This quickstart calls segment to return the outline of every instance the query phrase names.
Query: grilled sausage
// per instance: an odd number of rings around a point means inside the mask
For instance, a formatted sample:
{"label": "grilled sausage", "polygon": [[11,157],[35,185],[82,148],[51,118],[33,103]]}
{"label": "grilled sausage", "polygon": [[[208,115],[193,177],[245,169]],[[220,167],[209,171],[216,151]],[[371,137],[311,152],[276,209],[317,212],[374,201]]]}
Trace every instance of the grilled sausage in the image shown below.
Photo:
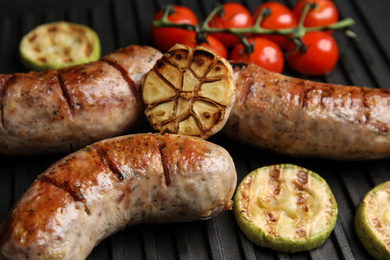
{"label": "grilled sausage", "polygon": [[95,143],[69,155],[55,163],[39,176],[19,200],[4,220],[0,228],[0,259],[84,259],[101,240],[128,225],[143,223],[181,222],[212,218],[219,213],[232,207],[232,196],[236,185],[237,177],[233,161],[227,151],[223,148],[199,138],[178,135],[142,134],[136,134],[108,139]]}
{"label": "grilled sausage", "polygon": [[42,72],[16,73],[12,75],[0,75],[0,153],[11,154],[26,154],[74,151],[88,144],[102,139],[127,133],[136,126],[138,121],[143,116],[143,107],[140,95],[140,77],[152,68],[156,61],[161,57],[161,53],[152,47],[142,46],[130,46],[119,50],[104,57],[99,61],[61,69]]}
{"label": "grilled sausage", "polygon": [[316,82],[290,77],[267,71],[255,65],[238,64],[233,64],[237,93],[237,97],[228,121],[223,131],[227,135],[240,141],[284,154],[305,157],[318,157],[339,160],[359,160],[390,157],[390,89],[373,89],[364,87],[344,86]]}

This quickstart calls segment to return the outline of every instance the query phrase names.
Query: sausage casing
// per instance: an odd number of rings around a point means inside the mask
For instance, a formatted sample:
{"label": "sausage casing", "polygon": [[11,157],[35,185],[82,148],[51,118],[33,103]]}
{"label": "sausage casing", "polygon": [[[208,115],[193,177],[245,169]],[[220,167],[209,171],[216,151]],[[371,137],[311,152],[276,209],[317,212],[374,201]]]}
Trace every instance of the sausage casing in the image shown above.
{"label": "sausage casing", "polygon": [[310,81],[291,77],[265,70],[255,65],[233,63],[237,93],[237,97],[228,121],[223,131],[226,135],[243,142],[280,153],[303,157],[315,157],[339,160],[360,160],[390,157],[390,90],[351,86],[344,86]]}
{"label": "sausage casing", "polygon": [[143,223],[155,223],[191,221],[210,218],[232,207],[232,196],[236,186],[237,176],[232,158],[224,148],[199,138],[165,134],[134,134],[105,140],[95,143],[69,155],[55,163],[38,177],[31,186],[22,196],[4,220],[0,228],[0,259],[84,259],[101,240],[128,225]]}
{"label": "sausage casing", "polygon": [[44,72],[16,73],[12,75],[0,75],[0,153],[11,154],[27,154],[69,152],[79,149],[90,143],[106,138],[126,133],[135,128],[143,113],[143,106],[139,97],[141,89],[141,76],[152,68],[157,59],[161,58],[161,52],[151,47],[134,45],[119,50],[104,57],[98,61],[56,70],[52,69]]}

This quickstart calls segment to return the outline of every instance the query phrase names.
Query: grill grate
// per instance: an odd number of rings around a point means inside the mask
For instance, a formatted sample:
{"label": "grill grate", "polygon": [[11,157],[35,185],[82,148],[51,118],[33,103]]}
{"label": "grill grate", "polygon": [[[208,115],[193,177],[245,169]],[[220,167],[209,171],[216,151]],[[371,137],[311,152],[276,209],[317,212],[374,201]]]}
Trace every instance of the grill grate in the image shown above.
{"label": "grill grate", "polygon": [[[225,212],[213,219],[206,221],[157,225],[142,225],[128,228],[103,241],[91,254],[88,259],[280,259],[371,259],[357,238],[353,226],[353,217],[358,204],[362,198],[373,186],[390,179],[389,160],[380,160],[364,162],[338,162],[316,159],[293,158],[239,144],[220,135],[211,138],[212,141],[226,148],[235,160],[239,181],[249,172],[261,166],[279,163],[293,163],[310,169],[320,174],[329,184],[333,191],[339,206],[339,216],[334,231],[323,246],[309,252],[298,253],[289,255],[258,247],[249,242],[239,230],[231,212]],[[22,36],[39,24],[53,21],[66,20],[85,24],[95,29],[101,38],[102,50],[103,55],[130,44],[152,44],[149,32],[149,24],[155,12],[165,4],[181,4],[190,7],[202,21],[213,7],[216,2],[207,0],[196,1],[184,0],[74,0],[61,1],[39,0],[34,1],[22,0],[0,0],[0,73],[25,72],[18,60],[18,44]],[[336,31],[335,36],[339,44],[341,56],[336,68],[331,74],[323,77],[311,78],[315,80],[340,84],[390,88],[390,51],[387,47],[390,43],[390,28],[387,11],[390,7],[389,0],[336,0],[342,18],[351,17],[357,22],[353,29],[363,40],[358,44]],[[36,176],[61,157],[61,154],[47,156],[0,156],[0,187],[2,199],[0,201],[0,219],[2,219],[20,196],[31,184]],[[252,10],[262,1],[243,0],[242,3]],[[291,7],[297,0],[278,0]],[[295,75],[286,68],[285,74]]]}

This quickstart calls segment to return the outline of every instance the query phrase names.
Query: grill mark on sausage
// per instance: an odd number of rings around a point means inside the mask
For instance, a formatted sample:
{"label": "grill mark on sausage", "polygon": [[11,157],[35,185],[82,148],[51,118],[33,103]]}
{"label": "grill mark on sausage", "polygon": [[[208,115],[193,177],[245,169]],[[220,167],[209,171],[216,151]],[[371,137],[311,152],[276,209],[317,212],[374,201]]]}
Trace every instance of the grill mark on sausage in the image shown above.
{"label": "grill mark on sausage", "polygon": [[[240,104],[244,104],[246,101],[249,95],[249,93],[251,89],[252,85],[253,87],[253,82],[251,81],[246,84],[245,83],[244,90],[243,89],[242,94],[239,99]],[[263,87],[266,87],[264,86],[266,85],[262,84]]]}
{"label": "grill mark on sausage", "polygon": [[72,197],[74,201],[81,202],[84,206],[83,211],[88,215],[92,214],[88,206],[85,198],[81,192],[78,188],[78,187],[73,185],[67,181],[63,183],[61,183],[57,182],[55,178],[50,178],[49,176],[45,175],[39,175],[37,179],[42,182],[50,184],[58,188],[59,189],[63,190],[68,193]]}
{"label": "grill mark on sausage", "polygon": [[364,122],[369,122],[370,120],[370,108],[368,104],[367,103],[367,90],[365,88],[361,88],[362,93],[361,95],[363,107],[363,109],[362,113],[364,118]]}
{"label": "grill mark on sausage", "polygon": [[4,104],[3,100],[6,90],[8,86],[8,82],[9,82],[16,76],[12,75],[4,75],[0,77],[0,109],[1,117],[0,126],[1,128],[5,128],[4,115]]}
{"label": "grill mark on sausage", "polygon": [[302,96],[301,105],[303,109],[307,108],[308,96],[308,94],[312,91],[313,87],[308,87],[306,83],[307,83],[307,81],[303,81],[304,85]]}
{"label": "grill mark on sausage", "polygon": [[359,111],[358,116],[357,114],[356,122],[359,124],[363,124],[367,122],[368,122],[369,116],[369,114],[367,114],[366,107],[366,97],[364,88],[360,88],[356,89],[356,93],[357,91],[360,99],[361,99],[361,103],[359,103],[359,99],[356,100],[352,98],[351,105],[350,109],[355,109]]}
{"label": "grill mark on sausage", "polygon": [[[389,123],[386,121],[377,120],[376,115],[371,113],[374,109],[373,108],[376,104],[374,103],[378,102],[382,102],[382,100],[378,100],[373,96],[370,97],[370,94],[376,95],[381,96],[379,95],[389,94],[390,90],[388,89],[381,89],[381,92],[376,94],[371,92],[372,90],[368,88],[362,88],[362,92],[361,96],[363,107],[363,113],[362,111],[365,121],[366,125],[369,125],[375,129],[377,133],[381,135],[386,136],[389,134],[390,130]],[[384,105],[380,104],[377,106],[382,109],[386,107],[388,107],[388,105]]]}
{"label": "grill mark on sausage", "polygon": [[113,161],[108,154],[108,150],[106,149],[102,146],[98,144],[95,144],[91,147],[95,150],[102,161],[113,173],[118,182],[122,182],[127,176],[126,175],[120,168],[120,166]]}
{"label": "grill mark on sausage", "polygon": [[61,92],[64,97],[66,102],[68,106],[69,111],[69,115],[73,120],[73,107],[72,103],[71,98],[66,88],[63,80],[61,75],[60,75],[57,70],[57,76]]}
{"label": "grill mark on sausage", "polygon": [[168,157],[164,152],[164,150],[166,146],[165,142],[158,147],[161,157],[163,168],[163,172],[165,180],[166,186],[170,186],[171,182],[170,173],[168,166]]}
{"label": "grill mark on sausage", "polygon": [[[233,69],[235,81],[238,82],[244,82],[242,90],[237,96],[237,100],[240,105],[245,103],[248,97],[250,91],[253,85],[255,84],[254,79],[254,78],[249,71],[249,73],[242,70],[246,68],[245,64],[241,66],[240,64],[235,63],[231,63]],[[265,84],[262,83],[262,87],[265,87]]]}
{"label": "grill mark on sausage", "polygon": [[134,82],[128,74],[126,70],[117,62],[112,61],[103,57],[101,60],[102,61],[106,62],[113,67],[119,71],[124,79],[128,84],[130,90],[136,99],[139,106],[140,107],[142,107],[142,98],[141,93],[137,91],[136,87]]}

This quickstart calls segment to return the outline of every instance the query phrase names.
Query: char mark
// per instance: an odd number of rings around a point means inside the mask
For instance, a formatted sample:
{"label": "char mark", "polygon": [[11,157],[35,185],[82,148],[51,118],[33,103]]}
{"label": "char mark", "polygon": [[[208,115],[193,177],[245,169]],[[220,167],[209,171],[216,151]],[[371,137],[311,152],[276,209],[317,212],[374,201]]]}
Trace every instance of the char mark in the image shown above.
{"label": "char mark", "polygon": [[58,73],[57,72],[57,76],[60,87],[60,89],[65,99],[69,109],[69,114],[72,118],[73,116],[73,107],[71,98],[68,92],[61,75]]}
{"label": "char mark", "polygon": [[302,108],[304,109],[308,107],[308,102],[310,101],[309,94],[313,91],[314,87],[315,86],[307,86],[307,81],[304,81],[304,88],[302,93],[302,97],[301,104]]}
{"label": "char mark", "polygon": [[134,81],[132,80],[128,74],[128,73],[119,63],[103,58],[101,60],[106,62],[110,65],[112,66],[119,71],[124,79],[128,84],[130,91],[131,91],[138,102],[139,105],[142,106],[142,103],[140,102],[142,99],[141,93],[137,91]]}
{"label": "char mark", "polygon": [[98,144],[94,144],[93,147],[99,156],[102,161],[113,173],[116,179],[120,182],[121,182],[127,177],[125,173],[121,170],[119,165],[111,159],[108,153],[108,150]]}
{"label": "char mark", "polygon": [[87,215],[88,215],[92,214],[87,204],[87,202],[80,189],[79,189],[74,185],[73,185],[68,182],[58,182],[53,178],[48,177],[50,176],[44,175],[40,175],[38,178],[39,181],[46,183],[48,183],[70,194],[74,201],[80,202],[84,205],[84,209],[83,209]]}
{"label": "char mark", "polygon": [[241,104],[245,104],[248,98],[250,92],[253,86],[254,82],[251,80],[247,82],[246,82],[243,89],[240,97],[239,98],[239,103]]}
{"label": "char mark", "polygon": [[14,75],[0,75],[0,114],[1,118],[0,125],[1,123],[0,127],[3,128],[5,127],[4,116],[4,103],[3,99],[7,89],[8,85],[8,84],[14,77]]}
{"label": "char mark", "polygon": [[163,172],[165,180],[166,186],[169,186],[171,183],[170,173],[168,165],[168,159],[169,159],[167,155],[165,154],[164,150],[166,146],[167,145],[163,144],[159,146],[159,150],[161,157],[163,168]]}

